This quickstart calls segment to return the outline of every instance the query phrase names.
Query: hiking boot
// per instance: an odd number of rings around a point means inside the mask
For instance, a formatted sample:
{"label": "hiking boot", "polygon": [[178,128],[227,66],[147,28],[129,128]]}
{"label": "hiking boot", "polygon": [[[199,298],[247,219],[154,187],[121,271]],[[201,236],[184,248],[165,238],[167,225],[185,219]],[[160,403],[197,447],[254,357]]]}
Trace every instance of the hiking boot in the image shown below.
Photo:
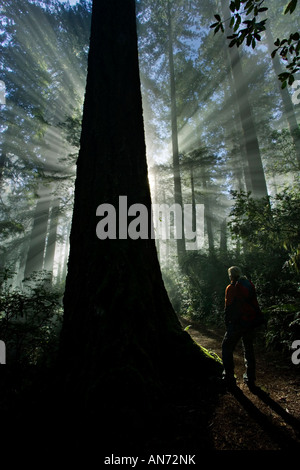
{"label": "hiking boot", "polygon": [[248,387],[250,391],[254,391],[258,388],[257,387],[255,383],[255,380],[254,379],[250,379],[244,376],[243,380],[244,384]]}
{"label": "hiking boot", "polygon": [[237,387],[236,380],[234,377],[229,377],[223,376],[222,381],[223,379],[224,386],[229,390],[231,390]]}

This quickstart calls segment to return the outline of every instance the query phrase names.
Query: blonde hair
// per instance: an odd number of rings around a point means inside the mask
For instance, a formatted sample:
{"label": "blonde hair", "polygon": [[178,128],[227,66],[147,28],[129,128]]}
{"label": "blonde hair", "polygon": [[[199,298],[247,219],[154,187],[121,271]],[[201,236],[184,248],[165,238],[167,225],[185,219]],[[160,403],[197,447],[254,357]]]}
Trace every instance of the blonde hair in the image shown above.
{"label": "blonde hair", "polygon": [[229,277],[235,280],[240,279],[238,278],[242,277],[242,272],[240,268],[236,266],[233,266],[228,269],[228,273]]}

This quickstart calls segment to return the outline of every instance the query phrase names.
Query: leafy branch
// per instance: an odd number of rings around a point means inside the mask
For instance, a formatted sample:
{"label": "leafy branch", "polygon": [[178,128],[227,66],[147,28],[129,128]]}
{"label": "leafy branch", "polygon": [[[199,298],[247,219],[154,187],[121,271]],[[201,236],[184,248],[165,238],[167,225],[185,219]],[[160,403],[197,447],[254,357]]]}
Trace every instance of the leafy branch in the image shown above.
{"label": "leafy branch", "polygon": [[[271,56],[273,59],[278,52],[283,60],[288,62],[286,66],[287,72],[280,73],[278,76],[282,83],[282,88],[286,88],[287,84],[292,85],[295,79],[294,75],[300,68],[300,59],[299,55],[300,51],[300,36],[298,32],[290,34],[289,39],[282,39],[284,40],[277,39],[274,44],[277,48],[272,52]],[[288,60],[289,54],[291,57],[290,63]]]}
{"label": "leafy branch", "polygon": [[[231,0],[229,7],[231,15],[227,20],[223,20],[219,14],[213,15],[217,21],[209,27],[214,30],[214,34],[221,30],[224,34],[225,29],[224,25],[229,21],[229,27],[234,33],[226,37],[231,40],[228,47],[238,46],[238,47],[246,41],[246,45],[250,46],[254,49],[257,41],[261,41],[261,34],[266,28],[265,26],[267,19],[258,20],[260,13],[266,12],[269,8],[262,6],[265,0]],[[287,71],[279,74],[278,77],[282,84],[282,88],[286,88],[287,84],[292,85],[295,79],[294,76],[300,69],[300,38],[299,33],[291,33],[289,39],[277,39],[274,44],[276,48],[271,55],[272,59],[278,53],[283,60],[287,62],[286,67]],[[297,0],[291,0],[287,5],[283,14],[293,13],[297,5]],[[253,18],[242,20],[246,17],[251,14]]]}

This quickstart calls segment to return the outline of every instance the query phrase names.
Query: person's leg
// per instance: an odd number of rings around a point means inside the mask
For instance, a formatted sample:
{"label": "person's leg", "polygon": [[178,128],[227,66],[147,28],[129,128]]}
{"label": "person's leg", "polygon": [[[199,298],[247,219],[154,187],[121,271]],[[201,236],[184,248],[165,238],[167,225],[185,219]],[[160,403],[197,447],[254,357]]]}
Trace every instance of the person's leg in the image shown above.
{"label": "person's leg", "polygon": [[223,339],[222,346],[222,357],[224,369],[223,373],[223,377],[229,382],[235,382],[234,373],[234,366],[233,353],[236,346],[238,342],[241,337],[241,332],[237,325],[229,324],[226,332]]}
{"label": "person's leg", "polygon": [[242,341],[246,371],[244,375],[244,381],[249,384],[254,384],[256,379],[256,365],[254,349],[253,343],[255,334],[254,330],[251,329],[242,335]]}

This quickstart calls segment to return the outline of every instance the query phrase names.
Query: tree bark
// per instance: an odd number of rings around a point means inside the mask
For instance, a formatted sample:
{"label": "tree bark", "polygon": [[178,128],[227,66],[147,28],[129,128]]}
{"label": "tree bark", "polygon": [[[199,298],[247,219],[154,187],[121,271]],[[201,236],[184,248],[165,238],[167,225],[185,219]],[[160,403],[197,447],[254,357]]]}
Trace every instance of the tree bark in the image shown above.
{"label": "tree bark", "polygon": [[[93,4],[91,38],[80,150],[77,165],[74,208],[70,238],[70,251],[64,301],[64,319],[61,337],[60,360],[68,397],[73,396],[77,406],[82,406],[94,412],[147,403],[153,399],[164,376],[170,377],[181,370],[183,362],[188,366],[196,361],[202,376],[216,373],[215,361],[209,359],[182,328],[169,300],[162,279],[154,239],[150,238],[151,232],[151,201],[148,181],[139,74],[134,0],[95,0]],[[135,203],[143,204],[148,210],[148,239],[98,239],[96,235],[96,208],[103,203],[110,203],[116,208],[118,217],[125,214],[119,209],[119,196],[127,196],[128,207]]]}

